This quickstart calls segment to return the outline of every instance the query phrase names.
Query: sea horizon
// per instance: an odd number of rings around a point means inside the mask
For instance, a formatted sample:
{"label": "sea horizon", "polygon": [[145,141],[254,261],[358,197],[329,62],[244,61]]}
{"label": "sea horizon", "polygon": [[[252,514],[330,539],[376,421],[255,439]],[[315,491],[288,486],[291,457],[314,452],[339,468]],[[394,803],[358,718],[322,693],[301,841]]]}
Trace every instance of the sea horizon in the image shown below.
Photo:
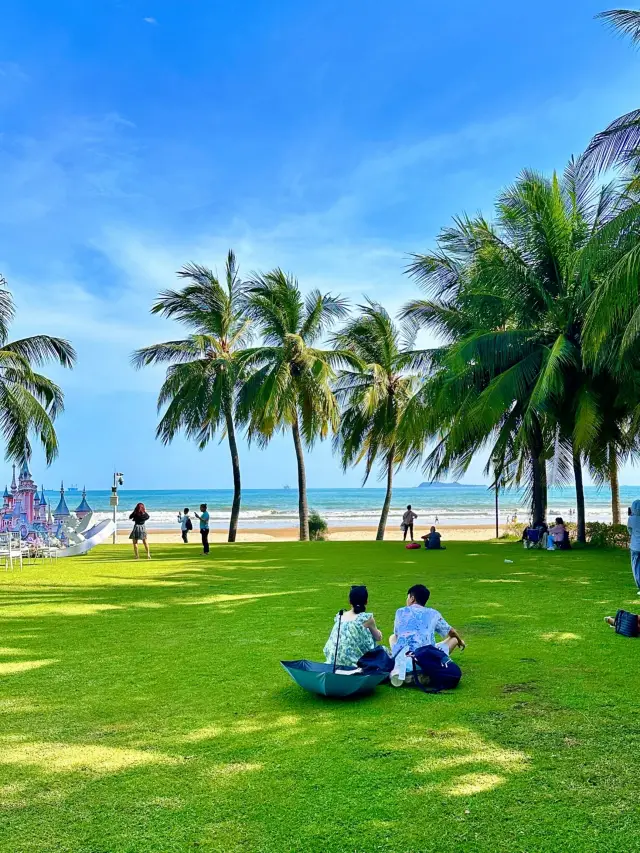
{"label": "sea horizon", "polygon": [[[410,503],[418,515],[417,525],[472,526],[495,524],[495,496],[493,490],[483,485],[447,485],[400,487],[394,490],[388,524],[399,524],[404,510]],[[161,489],[145,490],[119,489],[118,524],[122,526],[129,523],[129,515],[138,501],[144,502],[150,517],[148,526],[153,529],[170,529],[178,526],[177,515],[184,507],[197,511],[201,503],[207,503],[210,514],[210,527],[223,530],[229,523],[233,489]],[[318,511],[332,527],[375,527],[378,522],[385,494],[384,488],[363,487],[359,488],[309,488],[307,492],[309,508]],[[298,522],[298,492],[296,488],[281,489],[243,489],[239,527],[258,529],[295,527]],[[499,494],[499,523],[503,525],[514,518],[522,524],[529,520],[530,512],[525,489],[510,489]],[[585,490],[586,520],[611,522],[611,493],[607,487],[586,486]],[[576,520],[575,490],[571,487],[549,488],[548,517],[559,515],[567,521]],[[112,517],[113,511],[109,504],[111,489],[87,490],[87,500],[99,519]],[[623,516],[627,506],[640,496],[640,486],[620,486],[620,497]],[[68,509],[73,512],[81,499],[81,491],[65,494]],[[53,511],[59,499],[59,490],[44,490]]]}

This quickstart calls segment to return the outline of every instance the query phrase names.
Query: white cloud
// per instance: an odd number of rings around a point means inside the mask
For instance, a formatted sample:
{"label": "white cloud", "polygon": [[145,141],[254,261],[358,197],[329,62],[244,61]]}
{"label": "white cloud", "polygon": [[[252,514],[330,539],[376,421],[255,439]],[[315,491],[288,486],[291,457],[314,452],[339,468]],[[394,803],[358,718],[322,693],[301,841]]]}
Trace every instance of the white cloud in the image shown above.
{"label": "white cloud", "polygon": [[142,20],[147,23],[151,25],[158,25],[158,21],[153,17],[146,17]]}

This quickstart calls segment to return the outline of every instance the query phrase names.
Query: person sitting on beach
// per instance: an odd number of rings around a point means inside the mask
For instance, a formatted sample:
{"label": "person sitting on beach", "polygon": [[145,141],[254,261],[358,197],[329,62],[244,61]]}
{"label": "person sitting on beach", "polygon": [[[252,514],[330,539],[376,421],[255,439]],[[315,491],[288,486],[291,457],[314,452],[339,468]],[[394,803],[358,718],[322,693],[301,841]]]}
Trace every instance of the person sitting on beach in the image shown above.
{"label": "person sitting on beach", "polygon": [[441,534],[436,530],[435,526],[432,526],[429,533],[421,537],[425,543],[425,548],[428,550],[446,550],[441,544]]}
{"label": "person sitting on beach", "polygon": [[407,532],[410,532],[411,542],[414,542],[414,521],[418,516],[412,510],[412,506],[408,504],[407,509],[403,515],[401,527],[403,531],[403,541],[406,541]]}
{"label": "person sitting on beach", "polygon": [[336,615],[331,633],[324,647],[325,662],[341,667],[355,667],[359,659],[367,652],[373,650],[382,639],[382,634],[377,627],[372,613],[366,611],[368,600],[368,591],[366,586],[360,585],[355,585],[350,588],[349,597],[350,609],[342,614]]}
{"label": "person sitting on beach", "polygon": [[[431,592],[422,584],[416,584],[408,590],[406,605],[397,610],[394,623],[394,634],[390,637],[391,651],[395,661],[394,668],[390,676],[391,684],[396,687],[412,681],[412,660],[410,653],[424,646],[435,646],[449,655],[457,648],[464,649],[466,645],[458,633],[436,609],[426,607]],[[443,639],[436,641],[436,634]]]}
{"label": "person sitting on beach", "polygon": [[142,541],[148,559],[151,559],[147,538],[146,528],[145,524],[149,517],[144,504],[139,502],[128,518],[134,522],[132,531],[129,537],[132,540],[135,559],[139,559],[138,541]]}
{"label": "person sitting on beach", "polygon": [[555,525],[549,529],[549,534],[553,537],[553,541],[556,548],[563,550],[567,550],[571,549],[568,532],[561,517],[557,517],[555,520]]}

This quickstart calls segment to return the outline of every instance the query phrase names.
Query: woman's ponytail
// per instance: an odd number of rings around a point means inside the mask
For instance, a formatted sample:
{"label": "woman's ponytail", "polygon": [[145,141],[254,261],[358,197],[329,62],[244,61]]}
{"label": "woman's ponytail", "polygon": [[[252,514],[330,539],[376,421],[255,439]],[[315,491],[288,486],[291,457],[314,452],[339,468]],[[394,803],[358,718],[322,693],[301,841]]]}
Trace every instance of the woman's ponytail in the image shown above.
{"label": "woman's ponytail", "polygon": [[368,591],[366,586],[362,585],[355,585],[351,587],[349,595],[349,601],[353,609],[354,613],[358,614],[365,611],[368,601]]}

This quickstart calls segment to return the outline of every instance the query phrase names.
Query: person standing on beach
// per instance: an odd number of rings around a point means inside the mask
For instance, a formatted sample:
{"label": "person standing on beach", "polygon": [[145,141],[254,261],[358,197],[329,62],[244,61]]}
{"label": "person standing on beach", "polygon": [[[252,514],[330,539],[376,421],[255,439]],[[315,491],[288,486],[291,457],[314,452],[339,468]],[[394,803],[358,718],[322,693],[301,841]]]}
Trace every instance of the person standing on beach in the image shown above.
{"label": "person standing on beach", "polygon": [[404,532],[403,541],[406,541],[407,532],[410,532],[411,542],[414,542],[414,521],[418,516],[412,510],[412,506],[408,504],[407,509],[403,515],[402,526]]}
{"label": "person standing on beach", "polygon": [[151,559],[147,538],[146,528],[145,524],[149,517],[144,504],[139,502],[129,517],[135,523],[129,538],[132,540],[135,559],[139,559],[139,555],[138,542],[142,541],[148,560]]}
{"label": "person standing on beach", "polygon": [[201,537],[203,546],[203,554],[209,554],[209,543],[208,539],[209,535],[209,514],[207,510],[207,504],[200,504],[200,514],[194,513],[199,520]]}
{"label": "person standing on beach", "polygon": [[182,541],[186,544],[188,544],[188,533],[193,529],[193,525],[189,516],[189,508],[184,508],[183,513],[178,515],[178,520],[181,526]]}

